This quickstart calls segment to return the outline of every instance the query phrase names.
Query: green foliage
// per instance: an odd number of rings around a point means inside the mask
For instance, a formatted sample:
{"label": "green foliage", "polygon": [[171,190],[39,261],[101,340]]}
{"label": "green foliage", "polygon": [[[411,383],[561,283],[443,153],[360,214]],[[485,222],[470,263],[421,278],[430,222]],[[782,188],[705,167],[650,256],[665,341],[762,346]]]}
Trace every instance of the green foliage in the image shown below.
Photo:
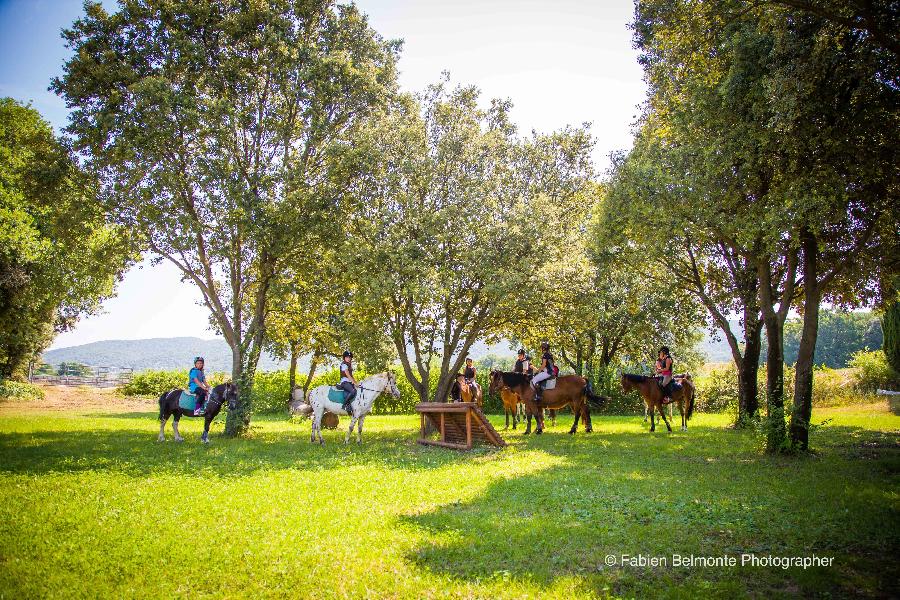
{"label": "green foliage", "polygon": [[[342,158],[346,168],[358,173],[348,193],[343,195],[349,235],[341,255],[352,301],[346,318],[387,333],[408,379],[422,400],[444,397],[469,348],[478,340],[501,334],[514,323],[530,318],[528,308],[542,302],[544,293],[568,278],[580,255],[579,245],[571,245],[590,199],[583,193],[591,173],[590,137],[584,128],[571,128],[545,135],[518,136],[509,116],[511,103],[495,99],[487,106],[479,102],[479,91],[471,86],[450,87],[446,78],[417,97],[403,97],[369,126],[361,128]],[[520,269],[524,257],[534,257],[536,264]],[[535,223],[541,223],[541,235],[534,235]],[[436,372],[437,386],[430,381]]]}
{"label": "green foliage", "polygon": [[0,379],[0,400],[16,399],[19,400],[39,400],[45,397],[44,390],[40,387],[32,384],[2,379]]}
{"label": "green foliage", "polygon": [[112,294],[116,279],[133,258],[125,231],[108,225],[90,177],[82,171],[65,145],[56,138],[49,124],[31,106],[24,106],[9,98],[0,98],[0,377],[23,375],[28,363],[48,346],[55,334],[72,326],[80,316],[97,311],[102,300]]}
{"label": "green foliage", "polygon": [[739,392],[737,370],[732,362],[726,365],[714,367],[702,375],[696,377],[695,381],[697,388],[696,403],[696,410],[703,412],[736,412]]}
{"label": "green foliage", "polygon": [[[881,347],[883,340],[881,324],[877,315],[872,312],[855,312],[824,309],[819,313],[819,325],[815,349],[815,364],[836,368],[846,367],[855,353],[866,349],[873,350]],[[785,322],[784,335],[784,359],[787,364],[796,363],[802,328],[802,318],[790,318]]]}
{"label": "green foliage", "polygon": [[860,351],[854,354],[849,365],[855,369],[854,377],[855,385],[862,391],[873,392],[880,388],[897,389],[900,385],[900,372],[896,371],[887,360],[885,352],[878,349],[878,351]]}
{"label": "green foliage", "polygon": [[[188,389],[188,370],[149,370],[134,374],[130,382],[119,387],[118,391],[126,396],[145,397],[158,397],[164,392],[179,388]],[[218,372],[218,373],[207,373],[207,382],[214,387],[231,379],[227,373]]]}

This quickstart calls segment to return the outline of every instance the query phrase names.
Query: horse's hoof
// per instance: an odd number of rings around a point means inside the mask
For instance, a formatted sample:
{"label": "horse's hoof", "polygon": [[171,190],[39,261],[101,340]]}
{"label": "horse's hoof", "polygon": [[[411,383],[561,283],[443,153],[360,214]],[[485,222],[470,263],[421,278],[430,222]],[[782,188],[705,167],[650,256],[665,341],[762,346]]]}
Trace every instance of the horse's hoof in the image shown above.
{"label": "horse's hoof", "polygon": [[577,432],[572,430],[571,430],[567,433],[570,435],[573,435]]}
{"label": "horse's hoof", "polygon": [[539,429],[535,431],[535,435],[541,435],[543,432],[543,430]]}
{"label": "horse's hoof", "polygon": [[158,437],[157,440],[159,442],[164,442],[166,441],[165,437]]}
{"label": "horse's hoof", "polygon": [[590,428],[585,430],[585,433],[591,433],[593,432],[592,428]]}

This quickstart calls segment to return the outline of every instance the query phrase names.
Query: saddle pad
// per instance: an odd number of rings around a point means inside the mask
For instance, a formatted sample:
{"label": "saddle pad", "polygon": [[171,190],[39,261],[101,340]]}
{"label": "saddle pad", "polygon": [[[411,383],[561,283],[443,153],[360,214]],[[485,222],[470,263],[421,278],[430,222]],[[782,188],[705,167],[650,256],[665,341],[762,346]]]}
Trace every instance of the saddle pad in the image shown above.
{"label": "saddle pad", "polygon": [[544,385],[544,390],[550,390],[555,388],[557,380],[556,378],[552,378],[552,379],[545,380]]}
{"label": "saddle pad", "polygon": [[183,390],[179,398],[179,408],[186,410],[194,411],[196,406],[196,395],[191,394]]}
{"label": "saddle pad", "polygon": [[345,393],[342,389],[338,389],[334,387],[330,387],[328,391],[328,395],[327,399],[332,402],[343,404],[345,397]]}

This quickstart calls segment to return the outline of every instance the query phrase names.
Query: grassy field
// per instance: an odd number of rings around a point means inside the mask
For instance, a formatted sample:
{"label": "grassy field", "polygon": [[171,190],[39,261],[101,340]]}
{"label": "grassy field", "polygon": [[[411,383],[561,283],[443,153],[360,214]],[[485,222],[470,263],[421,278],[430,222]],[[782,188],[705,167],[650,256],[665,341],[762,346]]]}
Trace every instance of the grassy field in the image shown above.
{"label": "grassy field", "polygon": [[[227,440],[215,434],[209,448],[198,443],[202,422],[182,419],[186,443],[156,443],[157,426],[153,404],[51,391],[45,401],[0,403],[0,598],[49,597],[430,597],[750,597],[825,596],[897,597],[900,523],[900,419],[880,404],[818,410],[815,422],[829,421],[813,433],[816,454],[803,458],[772,458],[761,455],[754,434],[726,429],[727,416],[698,414],[688,433],[649,433],[639,417],[595,418],[593,434],[565,435],[572,418],[563,418],[542,438],[506,432],[509,448],[462,453],[415,445],[417,421],[413,416],[369,417],[363,446],[338,444],[343,432],[327,431],[325,448],[308,444],[309,423],[257,418],[250,439]],[[673,567],[674,556],[737,557],[742,554],[833,557],[832,567]],[[622,564],[622,554],[665,558],[667,564],[647,567]]]}

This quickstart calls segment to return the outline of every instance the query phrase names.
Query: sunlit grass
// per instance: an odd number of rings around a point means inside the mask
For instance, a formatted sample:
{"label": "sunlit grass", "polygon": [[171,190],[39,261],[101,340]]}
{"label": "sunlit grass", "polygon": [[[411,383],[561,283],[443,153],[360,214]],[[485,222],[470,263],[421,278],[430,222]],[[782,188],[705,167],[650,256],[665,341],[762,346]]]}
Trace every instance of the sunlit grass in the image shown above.
{"label": "sunlit grass", "polygon": [[[199,444],[202,421],[182,419],[183,444],[154,442],[158,428],[153,411],[133,410],[23,412],[0,406],[0,597],[147,596],[434,597],[755,596],[889,594],[896,581],[900,501],[898,437],[900,419],[879,405],[818,410],[814,456],[799,458],[762,456],[754,434],[728,429],[728,416],[698,414],[687,433],[648,432],[640,417],[594,417],[594,434],[566,435],[572,416],[561,416],[555,427],[539,438],[505,430],[509,448],[461,453],[416,445],[417,416],[368,417],[362,446],[342,444],[346,418],[338,431],[325,431],[326,447],[309,445],[309,423],[259,417],[248,439],[229,440],[214,434],[209,448]],[[781,570],[773,568],[687,569],[607,566],[605,555],[738,554],[742,552],[835,556],[834,568]],[[491,417],[500,430],[503,417]]]}

